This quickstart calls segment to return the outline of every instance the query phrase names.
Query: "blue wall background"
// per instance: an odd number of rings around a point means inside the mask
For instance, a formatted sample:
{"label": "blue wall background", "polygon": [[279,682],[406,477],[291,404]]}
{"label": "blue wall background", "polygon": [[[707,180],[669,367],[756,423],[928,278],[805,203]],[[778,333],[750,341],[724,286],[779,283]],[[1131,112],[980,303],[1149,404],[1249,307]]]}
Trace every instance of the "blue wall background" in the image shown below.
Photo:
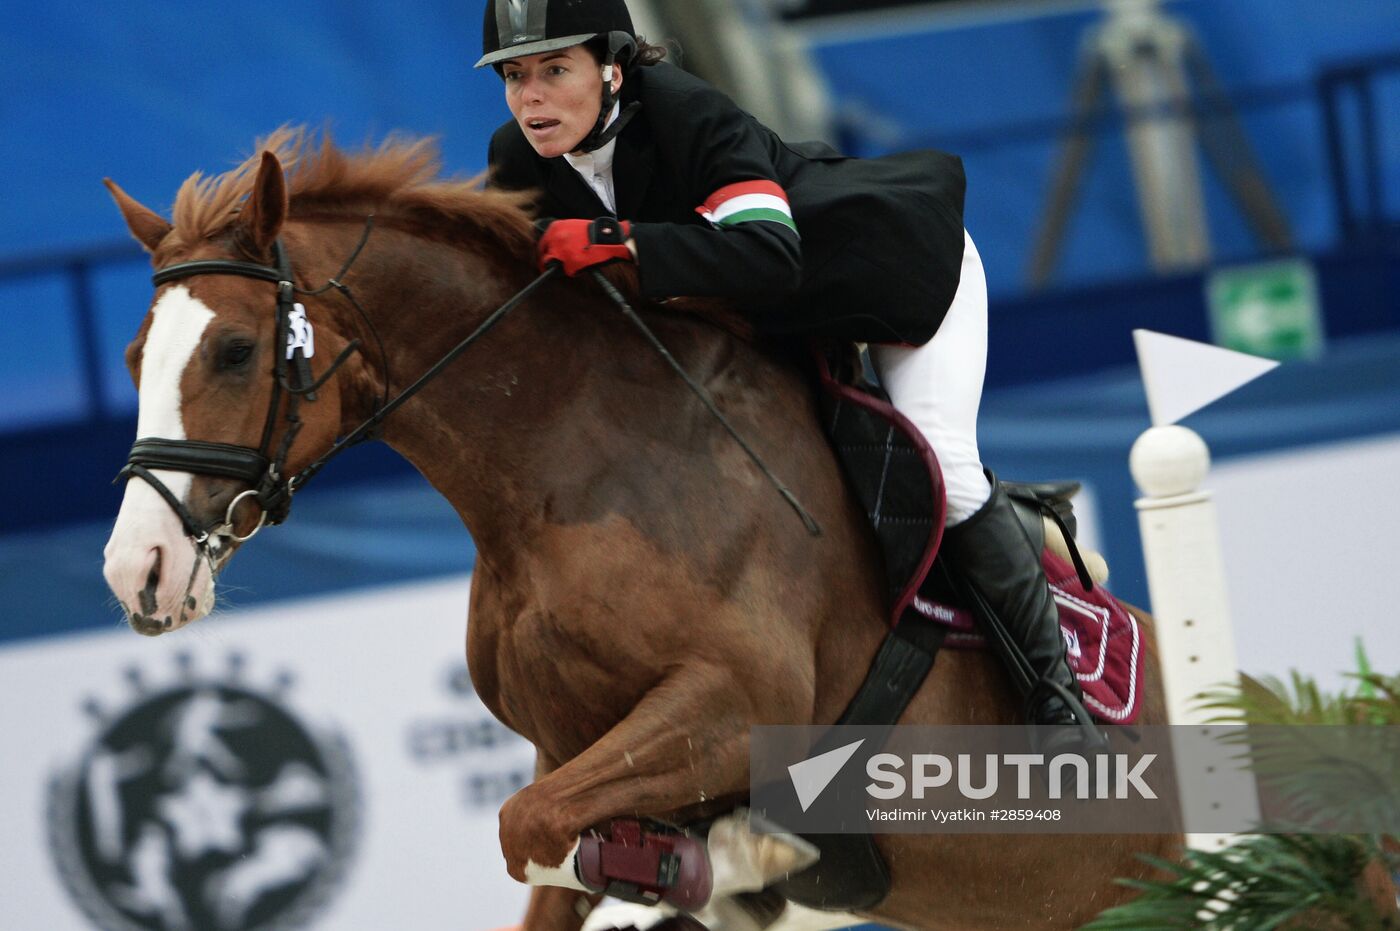
{"label": "blue wall background", "polygon": [[479,54],[480,7],[477,3],[418,0],[409,5],[305,0],[228,3],[127,0],[105,8],[63,0],[28,6],[23,17],[11,16],[0,39],[0,84],[9,89],[0,105],[0,163],[13,187],[0,244],[0,255],[82,245],[126,235],[99,182],[107,175],[156,209],[167,209],[180,182],[194,170],[221,171],[251,152],[254,138],[286,122],[329,125],[344,143],[357,143],[395,130],[442,135],[449,165],[464,173],[483,167],[487,135],[505,113],[495,77],[469,68]]}
{"label": "blue wall background", "polygon": [[[819,58],[839,97],[862,124],[880,128],[866,151],[925,146],[945,148],[964,156],[969,178],[967,223],[987,263],[993,295],[1008,295],[1020,289],[1060,145],[1055,133],[1071,115],[1069,100],[1084,37],[1103,14],[1087,9],[1023,21],[1010,19],[969,26],[831,36],[820,44]],[[1233,98],[1264,170],[1305,250],[1326,249],[1335,239],[1336,229],[1326,170],[1324,140],[1313,80],[1321,70],[1340,62],[1400,49],[1400,4],[1392,0],[1349,0],[1337,4],[1304,0],[1187,0],[1165,3],[1166,11],[1193,28],[1218,78]],[[1145,272],[1145,251],[1126,152],[1119,127],[1100,135],[1061,266],[1064,280],[1079,282],[1136,276]],[[1393,74],[1381,84],[1381,136],[1391,215],[1400,214],[1400,74]],[[1212,175],[1208,193],[1212,231],[1220,258],[1248,256],[1256,249],[1246,228]]]}
{"label": "blue wall background", "polygon": [[[410,5],[307,0],[230,4],[130,0],[106,9],[60,0],[9,18],[0,40],[0,162],[6,181],[6,223],[0,226],[0,257],[102,242],[125,234],[99,183],[107,175],[158,209],[168,206],[181,180],[194,170],[219,171],[251,151],[253,139],[286,121],[330,126],[342,141],[354,143],[394,130],[441,135],[448,168],[466,174],[483,168],[487,135],[506,115],[495,76],[470,69],[479,52],[480,3],[421,0]],[[1017,289],[1057,145],[1047,135],[1065,117],[1080,40],[1099,14],[1086,11],[940,28],[919,17],[876,34],[822,30],[817,55],[844,112],[863,115],[865,152],[915,145],[941,145],[966,156],[971,178],[969,218],[1000,293]],[[1250,134],[1305,243],[1315,248],[1331,241],[1332,228],[1311,79],[1326,64],[1400,48],[1400,5],[1393,0],[1177,0],[1167,10],[1193,26],[1225,86],[1241,97]],[[1142,271],[1142,249],[1122,145],[1116,134],[1102,143],[1066,266],[1070,278],[1118,277]],[[1400,207],[1399,78],[1386,83],[1381,107],[1393,116],[1382,125],[1392,207]],[[1237,221],[1217,202],[1217,229],[1228,254],[1248,249]]]}

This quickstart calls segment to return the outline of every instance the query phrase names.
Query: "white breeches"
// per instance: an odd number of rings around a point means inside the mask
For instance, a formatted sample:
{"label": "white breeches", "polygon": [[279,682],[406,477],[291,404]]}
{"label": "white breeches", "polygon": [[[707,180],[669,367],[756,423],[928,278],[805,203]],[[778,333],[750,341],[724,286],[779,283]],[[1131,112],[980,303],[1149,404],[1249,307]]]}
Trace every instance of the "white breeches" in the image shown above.
{"label": "white breeches", "polygon": [[977,444],[976,425],[984,379],[988,340],[988,304],[986,278],[981,259],[970,237],[965,232],[965,249],[959,286],[941,326],[930,341],[919,347],[871,344],[870,351],[874,367],[894,406],[920,429],[937,455],[946,488],[948,525],[958,524],[974,514],[990,498],[991,488],[985,476]]}

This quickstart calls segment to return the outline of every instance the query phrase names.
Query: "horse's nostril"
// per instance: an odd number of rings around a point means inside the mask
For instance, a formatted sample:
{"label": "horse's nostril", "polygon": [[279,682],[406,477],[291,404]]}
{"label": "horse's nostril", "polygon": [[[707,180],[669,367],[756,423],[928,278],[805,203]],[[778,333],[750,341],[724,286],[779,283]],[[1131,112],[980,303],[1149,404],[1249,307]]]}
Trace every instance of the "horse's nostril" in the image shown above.
{"label": "horse's nostril", "polygon": [[159,585],[163,554],[160,548],[155,549],[155,558],[147,577],[146,586],[139,594],[142,611],[148,615],[152,615],[156,612],[157,602],[156,594]]}

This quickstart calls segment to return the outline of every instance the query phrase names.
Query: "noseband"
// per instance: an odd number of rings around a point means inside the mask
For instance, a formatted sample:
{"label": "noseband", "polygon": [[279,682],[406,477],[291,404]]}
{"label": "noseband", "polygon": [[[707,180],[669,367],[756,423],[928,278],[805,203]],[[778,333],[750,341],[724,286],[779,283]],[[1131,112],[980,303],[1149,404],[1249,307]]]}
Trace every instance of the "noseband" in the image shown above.
{"label": "noseband", "polygon": [[[233,275],[272,282],[277,285],[273,386],[261,440],[257,448],[221,443],[144,437],[136,440],[117,481],[142,478],[167,502],[179,518],[186,533],[200,550],[209,550],[213,538],[223,536],[240,543],[252,538],[264,525],[281,523],[289,513],[292,496],[301,483],[301,476],[284,477],[288,453],[303,424],[299,414],[301,401],[315,402],[318,390],[361,345],[359,340],[351,341],[319,380],[314,380],[304,346],[306,340],[294,332],[294,323],[309,328],[304,309],[295,300],[297,294],[318,295],[335,286],[359,308],[348,288],[340,282],[364,247],[372,227],[372,216],[355,250],[338,275],[320,289],[302,290],[295,285],[289,258],[280,239],[273,244],[273,266],[234,260],[203,260],[180,263],[158,270],[151,279],[157,287],[169,282],[202,275]],[[251,486],[230,501],[222,522],[203,526],[152,470],[163,469],[238,480]],[[258,525],[242,537],[233,532],[236,509],[250,498],[261,509]],[[274,453],[272,444],[284,392],[287,397],[284,434]]]}

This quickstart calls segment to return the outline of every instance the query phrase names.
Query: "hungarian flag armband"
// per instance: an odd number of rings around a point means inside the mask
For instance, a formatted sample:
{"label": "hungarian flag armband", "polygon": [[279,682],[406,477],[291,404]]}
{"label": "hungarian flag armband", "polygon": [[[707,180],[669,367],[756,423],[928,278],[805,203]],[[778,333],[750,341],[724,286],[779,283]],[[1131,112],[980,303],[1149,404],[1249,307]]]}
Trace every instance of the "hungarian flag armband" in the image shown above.
{"label": "hungarian flag armband", "polygon": [[783,225],[794,233],[798,233],[787,196],[782,187],[772,181],[747,181],[724,186],[712,194],[696,211],[716,228],[731,228],[749,222],[771,222]]}

